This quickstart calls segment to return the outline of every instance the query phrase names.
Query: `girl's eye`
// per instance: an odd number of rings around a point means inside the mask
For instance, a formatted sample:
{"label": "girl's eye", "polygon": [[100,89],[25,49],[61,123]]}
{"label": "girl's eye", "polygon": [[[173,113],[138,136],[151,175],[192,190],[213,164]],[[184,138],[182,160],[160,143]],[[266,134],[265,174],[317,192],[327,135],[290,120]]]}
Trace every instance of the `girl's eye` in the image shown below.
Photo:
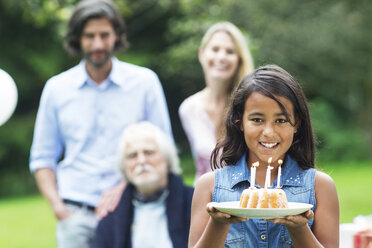
{"label": "girl's eye", "polygon": [[288,121],[285,119],[279,119],[275,121],[278,123],[285,123]]}
{"label": "girl's eye", "polygon": [[259,123],[259,122],[263,122],[263,120],[259,118],[252,118],[251,121]]}

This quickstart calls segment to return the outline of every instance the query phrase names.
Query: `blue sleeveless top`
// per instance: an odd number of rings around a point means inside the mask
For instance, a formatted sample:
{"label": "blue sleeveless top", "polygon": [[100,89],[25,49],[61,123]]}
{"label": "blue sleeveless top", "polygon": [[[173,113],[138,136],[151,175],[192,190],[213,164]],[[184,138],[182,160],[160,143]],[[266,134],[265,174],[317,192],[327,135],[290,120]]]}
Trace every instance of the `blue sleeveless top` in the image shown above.
{"label": "blue sleeveless top", "polygon": [[[263,247],[267,248],[278,247],[294,247],[286,227],[280,224],[276,224],[258,219],[251,219],[247,221],[233,224],[232,223],[225,242],[225,247],[234,248],[240,248]],[[286,156],[285,162],[282,166],[282,172],[280,185],[285,192],[289,202],[298,202],[312,204],[313,206],[312,210],[314,211],[316,207],[314,188],[315,177],[316,169],[311,168],[306,170],[301,169],[297,163],[290,156]],[[213,202],[239,201],[242,191],[250,186],[250,171],[246,162],[246,154],[236,164],[224,167],[215,171],[215,185],[212,198]],[[311,229],[313,219],[307,223]],[[277,186],[277,178],[273,184]],[[256,183],[256,188],[261,188]]]}

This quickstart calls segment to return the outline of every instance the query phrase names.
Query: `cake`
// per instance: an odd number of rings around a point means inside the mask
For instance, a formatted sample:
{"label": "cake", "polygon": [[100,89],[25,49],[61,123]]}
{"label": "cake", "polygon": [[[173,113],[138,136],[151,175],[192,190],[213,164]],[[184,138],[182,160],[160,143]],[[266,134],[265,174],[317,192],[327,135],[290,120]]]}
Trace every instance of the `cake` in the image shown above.
{"label": "cake", "polygon": [[244,208],[288,208],[288,203],[286,195],[284,191],[280,188],[281,166],[283,163],[283,161],[279,159],[278,162],[278,167],[277,188],[270,188],[271,183],[270,182],[271,174],[271,170],[275,167],[269,166],[272,161],[271,156],[268,161],[268,164],[266,172],[265,184],[264,188],[258,189],[254,186],[255,184],[256,169],[259,165],[259,162],[253,163],[251,167],[251,187],[247,188],[242,192],[240,200],[239,207]]}
{"label": "cake", "polygon": [[285,192],[281,188],[268,189],[266,188],[258,189],[254,187],[249,187],[251,188],[246,189],[242,192],[240,200],[239,207],[244,208],[288,208],[288,203]]}

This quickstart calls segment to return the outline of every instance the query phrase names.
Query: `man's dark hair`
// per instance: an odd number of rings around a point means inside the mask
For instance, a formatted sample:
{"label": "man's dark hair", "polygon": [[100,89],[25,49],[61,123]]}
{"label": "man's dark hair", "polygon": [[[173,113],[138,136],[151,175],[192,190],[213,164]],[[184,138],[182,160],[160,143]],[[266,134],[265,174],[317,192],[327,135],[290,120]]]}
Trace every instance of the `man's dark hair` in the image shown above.
{"label": "man's dark hair", "polygon": [[116,6],[112,1],[108,0],[82,0],[76,7],[69,21],[68,25],[68,29],[66,37],[65,47],[68,52],[74,55],[81,55],[81,46],[80,41],[83,29],[88,21],[92,19],[104,18],[110,21],[112,25],[114,30],[119,37],[114,46],[114,51],[127,48],[128,44],[126,37],[126,28],[124,20],[121,15]]}

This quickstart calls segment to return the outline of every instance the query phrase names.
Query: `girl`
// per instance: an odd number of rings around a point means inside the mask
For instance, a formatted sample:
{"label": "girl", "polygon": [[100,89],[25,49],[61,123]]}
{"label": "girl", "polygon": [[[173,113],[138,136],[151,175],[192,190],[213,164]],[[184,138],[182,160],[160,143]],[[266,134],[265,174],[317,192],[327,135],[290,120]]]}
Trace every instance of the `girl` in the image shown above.
{"label": "girl", "polygon": [[179,112],[180,119],[189,141],[196,166],[196,178],[211,170],[210,165],[210,156],[220,132],[223,116],[232,91],[235,87],[245,76],[253,71],[253,65],[252,58],[245,39],[243,35],[236,26],[228,22],[221,22],[215,24],[208,29],[201,42],[199,50],[199,60],[203,69],[206,83],[206,87],[202,90],[189,97],[180,105]]}
{"label": "girl", "polygon": [[[307,102],[300,86],[292,76],[280,67],[273,65],[268,65],[258,69],[244,79],[235,91],[226,117],[224,138],[218,143],[213,151],[211,164],[215,170],[202,176],[197,182],[193,199],[189,243],[189,247],[312,247],[339,247],[339,208],[337,194],[334,182],[328,175],[314,169],[314,141]],[[261,164],[256,170],[256,188],[264,187],[267,161],[271,156],[274,162],[270,165],[274,167],[271,174],[271,181],[275,186],[278,167],[278,159],[284,160],[280,185],[285,192],[289,201],[313,204],[313,208],[304,213],[299,215],[267,220],[239,218],[216,210],[210,202],[239,201],[242,191],[250,186],[250,166],[257,161]]]}

